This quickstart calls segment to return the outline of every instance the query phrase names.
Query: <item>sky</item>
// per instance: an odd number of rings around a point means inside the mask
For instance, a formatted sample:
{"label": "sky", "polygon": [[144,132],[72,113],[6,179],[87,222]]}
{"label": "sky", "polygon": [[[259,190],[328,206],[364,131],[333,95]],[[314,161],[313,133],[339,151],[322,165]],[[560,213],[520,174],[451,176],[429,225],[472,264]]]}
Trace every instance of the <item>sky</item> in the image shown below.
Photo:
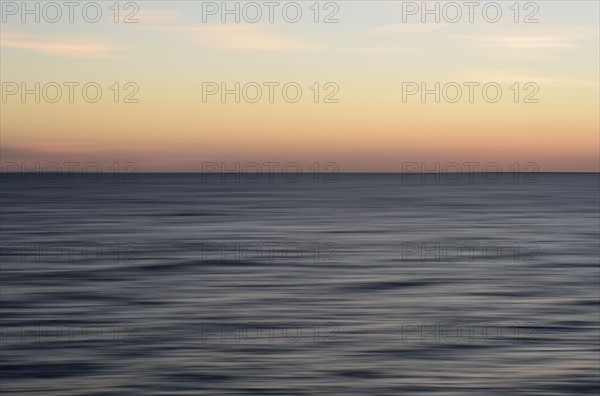
{"label": "sky", "polygon": [[497,163],[507,168],[534,162],[545,172],[599,172],[599,1],[480,2],[472,11],[464,2],[428,2],[429,10],[439,7],[439,15],[423,13],[421,2],[381,1],[348,1],[246,2],[156,1],[81,2],[73,10],[56,1],[58,8],[39,1],[39,21],[35,21],[35,1],[28,4],[33,13],[25,13],[20,2],[1,1],[0,74],[2,85],[0,152],[2,163],[17,163],[33,169],[36,163],[67,162],[110,164],[135,162],[141,171],[202,171],[202,163],[217,162],[235,170],[235,163],[336,163],[341,172],[401,172],[403,163],[416,162],[435,170],[435,163]]}

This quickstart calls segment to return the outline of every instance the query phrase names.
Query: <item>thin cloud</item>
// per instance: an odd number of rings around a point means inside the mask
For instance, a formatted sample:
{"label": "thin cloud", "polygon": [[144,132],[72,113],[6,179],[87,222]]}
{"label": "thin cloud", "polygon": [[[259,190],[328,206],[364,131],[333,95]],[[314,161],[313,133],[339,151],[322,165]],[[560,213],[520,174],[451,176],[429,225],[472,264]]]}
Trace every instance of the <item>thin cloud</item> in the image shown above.
{"label": "thin cloud", "polygon": [[118,154],[128,153],[130,158],[134,155],[154,154],[164,152],[164,146],[152,145],[141,145],[137,144],[133,147],[124,146],[121,142],[117,143],[103,142],[98,141],[92,142],[70,142],[59,140],[61,141],[51,141],[37,142],[24,145],[22,144],[3,144],[0,148],[0,153],[3,161],[27,161],[54,160],[58,158],[65,160],[71,160],[77,158],[82,158],[82,154],[87,158],[114,158]]}
{"label": "thin cloud", "polygon": [[167,30],[189,33],[196,42],[205,47],[218,50],[243,51],[247,50],[256,51],[275,51],[298,50],[314,50],[322,47],[305,40],[292,37],[284,36],[263,26],[257,25],[230,25],[224,24],[216,25],[212,25],[179,27],[168,28]]}
{"label": "thin cloud", "polygon": [[51,39],[45,37],[29,35],[0,34],[0,48],[12,48],[47,54],[57,56],[82,57],[91,58],[101,58],[114,57],[118,51],[123,49],[108,43],[100,42],[66,41],[65,40]]}
{"label": "thin cloud", "polygon": [[597,27],[589,26],[556,26],[549,31],[542,34],[532,35],[525,34],[511,35],[463,35],[455,36],[456,39],[465,41],[471,46],[481,48],[481,47],[507,49],[553,49],[572,48],[579,47],[585,40],[598,40],[598,36],[599,32]]}
{"label": "thin cloud", "polygon": [[526,36],[528,35],[518,36],[489,35],[491,36],[457,36],[456,38],[468,41],[478,47],[500,48],[521,49],[544,48],[572,48],[578,46],[573,36]]}

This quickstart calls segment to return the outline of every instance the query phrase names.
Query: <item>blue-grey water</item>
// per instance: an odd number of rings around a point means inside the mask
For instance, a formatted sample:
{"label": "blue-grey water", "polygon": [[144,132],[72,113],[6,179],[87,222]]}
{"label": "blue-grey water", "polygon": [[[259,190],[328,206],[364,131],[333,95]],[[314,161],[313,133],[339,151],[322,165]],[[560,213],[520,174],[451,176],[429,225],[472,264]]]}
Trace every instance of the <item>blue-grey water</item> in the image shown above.
{"label": "blue-grey water", "polygon": [[392,174],[341,174],[328,181],[307,175],[297,182],[281,179],[205,179],[199,174],[142,174],[117,182],[108,174],[96,182],[78,177],[72,180],[21,174],[3,178],[1,185],[1,261],[0,265],[1,395],[583,395],[599,394],[599,277],[599,174],[540,174],[527,181],[507,177],[496,183],[488,180],[408,179]]}

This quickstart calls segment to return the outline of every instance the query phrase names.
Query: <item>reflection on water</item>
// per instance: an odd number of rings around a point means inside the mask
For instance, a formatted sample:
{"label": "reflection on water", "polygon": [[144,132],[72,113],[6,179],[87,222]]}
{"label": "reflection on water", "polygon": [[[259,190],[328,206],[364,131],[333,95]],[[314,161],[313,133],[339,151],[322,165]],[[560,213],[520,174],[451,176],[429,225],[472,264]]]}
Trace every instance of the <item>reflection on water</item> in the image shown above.
{"label": "reflection on water", "polygon": [[599,174],[540,174],[538,183],[492,182],[404,182],[399,175],[337,175],[338,183],[291,182],[205,182],[195,174],[145,174],[135,183],[116,183],[108,177],[97,182],[5,179],[1,185],[1,394],[88,395],[186,394],[193,395],[395,395],[424,394],[573,395],[598,393],[599,237]]}

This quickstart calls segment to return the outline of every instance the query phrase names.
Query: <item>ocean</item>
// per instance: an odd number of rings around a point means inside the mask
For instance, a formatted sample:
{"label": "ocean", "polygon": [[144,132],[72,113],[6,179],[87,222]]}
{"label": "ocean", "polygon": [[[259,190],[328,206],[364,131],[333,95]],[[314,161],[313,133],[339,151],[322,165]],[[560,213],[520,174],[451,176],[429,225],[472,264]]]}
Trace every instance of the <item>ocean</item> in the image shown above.
{"label": "ocean", "polygon": [[597,395],[600,388],[600,263],[599,174],[540,173],[528,179],[506,174],[501,180],[457,175],[347,174],[265,178],[246,175],[158,174],[92,177],[30,174],[2,175],[1,191],[0,320],[0,390],[3,395],[509,395]]}

